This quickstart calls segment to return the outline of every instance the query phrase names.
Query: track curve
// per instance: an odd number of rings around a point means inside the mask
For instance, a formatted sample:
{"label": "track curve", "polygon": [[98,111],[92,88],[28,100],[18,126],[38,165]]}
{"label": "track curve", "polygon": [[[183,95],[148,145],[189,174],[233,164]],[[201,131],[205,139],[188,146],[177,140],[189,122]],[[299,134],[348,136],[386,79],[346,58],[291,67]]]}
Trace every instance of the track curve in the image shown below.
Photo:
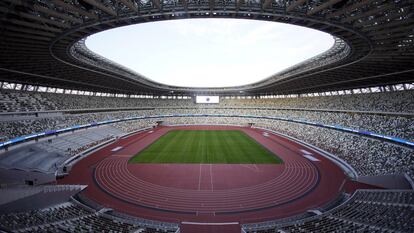
{"label": "track curve", "polygon": [[[341,184],[346,177],[340,169],[330,161],[316,152],[302,145],[282,137],[271,134],[265,137],[262,130],[244,127],[224,126],[176,126],[172,127],[159,127],[149,131],[139,133],[123,139],[103,148],[84,159],[74,166],[69,176],[64,178],[63,183],[87,183],[89,186],[83,195],[100,204],[135,216],[167,221],[220,221],[237,220],[243,222],[255,221],[295,215],[328,202],[338,195]],[[244,132],[283,160],[283,164],[263,165],[255,165],[255,170],[244,164],[228,164],[224,165],[214,164],[175,165],[167,164],[148,164],[142,165],[128,164],[128,159],[169,131],[177,129],[183,130],[188,129],[240,130]],[[318,161],[311,161],[303,156],[304,149],[310,152]],[[115,147],[122,147],[121,151],[113,151]],[[164,179],[170,175],[174,178]]]}

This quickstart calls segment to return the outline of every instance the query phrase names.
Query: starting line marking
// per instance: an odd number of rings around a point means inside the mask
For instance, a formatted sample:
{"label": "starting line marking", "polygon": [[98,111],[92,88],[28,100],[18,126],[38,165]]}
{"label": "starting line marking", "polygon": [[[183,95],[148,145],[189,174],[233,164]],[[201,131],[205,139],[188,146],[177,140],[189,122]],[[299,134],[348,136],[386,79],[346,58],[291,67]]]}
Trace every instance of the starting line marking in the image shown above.
{"label": "starting line marking", "polygon": [[181,222],[181,224],[194,225],[239,225],[239,222],[231,222],[215,223],[211,223],[195,222]]}
{"label": "starting line marking", "polygon": [[119,146],[115,148],[110,151],[115,152],[120,150],[124,147],[121,146]]}

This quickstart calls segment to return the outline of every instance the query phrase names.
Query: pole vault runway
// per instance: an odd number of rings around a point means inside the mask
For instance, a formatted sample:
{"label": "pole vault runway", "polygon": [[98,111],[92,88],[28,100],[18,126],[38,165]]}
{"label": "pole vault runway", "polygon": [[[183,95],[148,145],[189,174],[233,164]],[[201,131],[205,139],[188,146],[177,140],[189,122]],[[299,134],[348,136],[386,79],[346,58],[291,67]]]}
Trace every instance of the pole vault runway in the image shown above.
{"label": "pole vault runway", "polygon": [[[314,151],[280,136],[269,134],[263,135],[264,131],[245,127],[225,126],[174,126],[172,127],[159,127],[152,130],[138,133],[123,139],[118,140],[112,144],[95,152],[75,165],[68,176],[58,182],[66,184],[87,184],[88,188],[81,194],[100,205],[131,215],[139,217],[170,222],[207,223],[244,223],[264,221],[297,215],[326,204],[335,199],[340,192],[341,185],[346,178],[342,170],[329,160]],[[129,164],[128,160],[169,131],[178,130],[239,130],[244,132],[283,160],[283,164]]]}

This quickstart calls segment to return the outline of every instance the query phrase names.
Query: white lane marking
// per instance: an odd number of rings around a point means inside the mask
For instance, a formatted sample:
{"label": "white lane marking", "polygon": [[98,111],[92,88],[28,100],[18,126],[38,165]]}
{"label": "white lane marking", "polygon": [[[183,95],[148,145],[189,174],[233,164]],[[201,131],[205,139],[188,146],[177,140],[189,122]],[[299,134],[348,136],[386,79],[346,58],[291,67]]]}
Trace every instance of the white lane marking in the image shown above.
{"label": "white lane marking", "polygon": [[181,222],[181,224],[192,225],[237,225],[240,223],[238,222],[229,222],[215,223],[207,222],[209,223],[197,222]]}
{"label": "white lane marking", "polygon": [[213,177],[212,168],[212,164],[210,164],[210,176],[211,190],[212,192],[214,190],[213,183]]}
{"label": "white lane marking", "polygon": [[320,161],[320,160],[310,155],[305,154],[304,156],[303,154],[304,157],[310,160],[315,162]]}
{"label": "white lane marking", "polygon": [[302,149],[300,150],[303,154],[308,155],[312,155],[312,153],[308,151]]}
{"label": "white lane marking", "polygon": [[198,186],[198,190],[200,190],[201,186],[201,164],[199,164],[199,177]]}
{"label": "white lane marking", "polygon": [[259,172],[259,168],[255,165],[257,164],[239,164],[243,167],[245,167],[255,172]]}
{"label": "white lane marking", "polygon": [[122,146],[118,146],[118,147],[112,149],[111,151],[114,152],[121,150],[123,147]]}

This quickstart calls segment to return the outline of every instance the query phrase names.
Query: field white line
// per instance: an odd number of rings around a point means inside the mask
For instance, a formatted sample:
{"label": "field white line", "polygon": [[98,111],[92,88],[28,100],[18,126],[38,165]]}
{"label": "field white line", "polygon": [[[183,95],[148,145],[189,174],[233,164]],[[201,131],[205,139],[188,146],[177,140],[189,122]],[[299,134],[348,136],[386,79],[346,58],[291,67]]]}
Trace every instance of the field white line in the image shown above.
{"label": "field white line", "polygon": [[199,173],[198,186],[198,190],[200,190],[201,186],[201,164],[199,164]]}

